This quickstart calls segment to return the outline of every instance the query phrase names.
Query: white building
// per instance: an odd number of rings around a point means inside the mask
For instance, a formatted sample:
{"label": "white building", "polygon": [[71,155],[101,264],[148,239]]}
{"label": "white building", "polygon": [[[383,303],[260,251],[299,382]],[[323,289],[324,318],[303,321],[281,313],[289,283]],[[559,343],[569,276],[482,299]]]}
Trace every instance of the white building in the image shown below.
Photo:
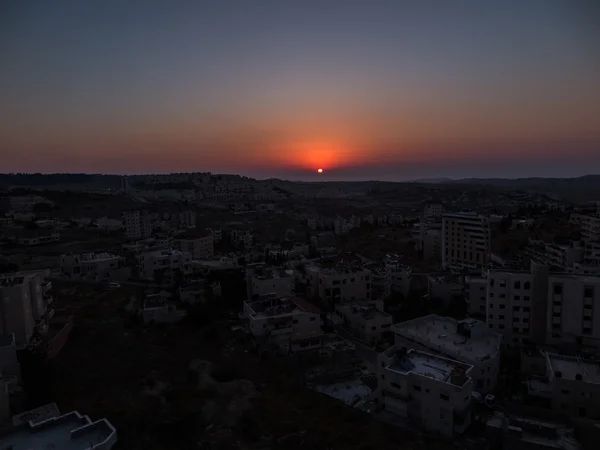
{"label": "white building", "polygon": [[235,245],[243,245],[247,249],[252,247],[253,241],[253,233],[249,230],[239,230],[235,229],[230,231],[230,236],[231,242]]}
{"label": "white building", "polygon": [[440,221],[444,213],[444,208],[441,203],[433,202],[429,202],[425,204],[423,211],[423,216],[426,221]]}
{"label": "white building", "polygon": [[305,300],[296,297],[284,298],[271,297],[266,299],[244,302],[242,314],[243,319],[247,321],[247,330],[254,338],[259,348],[265,349],[271,346],[278,352],[289,353],[320,348],[323,335],[320,325],[320,310]]}
{"label": "white building", "polygon": [[565,356],[547,352],[538,352],[538,359],[542,362],[535,367],[540,371],[532,373],[527,385],[530,396],[537,399],[540,406],[548,407],[558,414],[567,417],[585,417],[595,419],[600,419],[600,380],[600,362],[588,360],[577,357]]}
{"label": "white building", "polygon": [[470,364],[474,367],[470,375],[474,383],[474,390],[481,393],[487,393],[495,388],[499,372],[500,358],[501,335],[489,330],[484,322],[473,319],[457,320],[432,314],[412,320],[394,325],[392,329],[396,336],[396,345],[417,348],[431,353],[435,353]]}
{"label": "white building", "polygon": [[191,253],[194,259],[212,259],[214,256],[214,240],[212,235],[209,231],[194,229],[176,235],[174,239],[174,247],[179,250]]}
{"label": "white building", "polygon": [[550,274],[548,281],[548,302],[547,307],[548,311],[546,325],[546,343],[553,345],[569,343],[581,344],[587,346],[600,347],[600,277],[586,276],[570,274]]}
{"label": "white building", "polygon": [[126,266],[125,258],[120,256],[107,253],[95,253],[90,253],[61,255],[60,260],[60,270],[62,275],[70,279],[81,279],[97,281],[108,280],[125,280],[129,278],[131,274],[131,269]]}
{"label": "white building", "polygon": [[50,292],[51,285],[44,281],[45,272],[18,272],[16,273],[0,275],[0,334],[14,334],[17,348],[21,349],[27,345],[34,333],[36,322],[43,318],[52,299]]}
{"label": "white building", "polygon": [[133,210],[131,211],[127,211],[123,213],[123,221],[125,229],[125,234],[127,238],[134,239],[147,238],[151,236],[152,231],[151,218],[147,211]]}
{"label": "white building", "polygon": [[186,315],[186,311],[176,309],[175,305],[169,303],[170,294],[163,292],[146,296],[143,302],[141,313],[143,321],[146,324],[156,323],[157,324],[169,324],[182,322]]}
{"label": "white building", "polygon": [[473,387],[471,376],[473,366],[454,360],[428,353],[395,345],[379,355],[377,366],[378,379],[377,398],[387,411],[408,419],[429,432],[435,433],[446,438],[452,438],[455,434],[464,432],[471,423],[471,402]]}
{"label": "white building", "polygon": [[487,297],[487,277],[476,277],[472,276],[470,277],[465,277],[465,300],[467,304],[467,311],[469,315],[485,317],[486,313]]}
{"label": "white building", "polygon": [[190,273],[191,269],[190,265],[192,258],[191,253],[175,250],[159,250],[143,253],[137,256],[138,260],[139,276],[145,280],[155,280],[155,276],[160,277],[164,283],[168,283],[174,281],[175,274],[179,271],[185,275]]}
{"label": "white building", "polygon": [[547,267],[533,263],[531,272],[523,271],[494,270],[488,271],[487,312],[487,323],[490,328],[505,335],[508,342],[521,343],[530,341],[552,345],[576,345],[596,348],[600,347],[600,308],[596,307],[600,302],[600,277],[597,276],[549,272]]}
{"label": "white building", "polygon": [[442,265],[444,268],[449,266],[464,267],[473,267],[482,266],[489,263],[491,254],[491,237],[489,221],[486,217],[473,213],[457,213],[443,215],[442,238]]}
{"label": "white building", "polygon": [[249,266],[246,275],[248,287],[248,298],[252,300],[256,300],[267,295],[272,294],[279,298],[284,297],[290,297],[294,295],[295,282],[294,271],[279,268],[265,267],[255,267]]}
{"label": "white building", "polygon": [[6,429],[0,436],[0,448],[17,450],[24,449],[57,449],[80,450],[110,450],[116,442],[117,438],[116,430],[107,419],[93,421],[87,416],[76,411],[62,415],[48,418],[41,421],[30,420]]}
{"label": "white building", "polygon": [[373,303],[356,303],[352,304],[337,304],[335,309],[337,314],[342,320],[345,327],[359,338],[371,344],[374,344],[381,341],[384,333],[389,332],[393,322],[392,316],[379,309]]}
{"label": "white building", "polygon": [[310,297],[319,299],[332,304],[348,302],[365,301],[371,300],[371,275],[370,271],[361,267],[342,263],[333,268],[324,268],[316,266],[310,266],[306,267],[307,280],[307,292]]}
{"label": "white building", "polygon": [[399,293],[406,297],[409,293],[412,276],[412,268],[401,263],[399,258],[388,255],[385,259],[385,264],[390,268],[391,288],[392,293]]}

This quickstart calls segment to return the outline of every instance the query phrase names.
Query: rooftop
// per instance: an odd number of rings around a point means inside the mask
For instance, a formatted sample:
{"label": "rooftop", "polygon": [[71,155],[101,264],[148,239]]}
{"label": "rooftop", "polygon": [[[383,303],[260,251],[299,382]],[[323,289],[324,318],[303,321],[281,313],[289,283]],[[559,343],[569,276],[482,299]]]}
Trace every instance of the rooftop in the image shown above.
{"label": "rooftop", "polygon": [[251,302],[247,302],[248,306],[254,311],[253,315],[261,317],[270,317],[295,313],[300,312],[307,312],[319,314],[320,310],[315,306],[303,299],[295,297],[272,298]]}
{"label": "rooftop", "polygon": [[0,447],[15,450],[48,449],[75,450],[82,450],[98,448],[110,449],[116,440],[116,430],[107,420],[103,419],[92,423],[88,416],[82,416],[76,411],[57,417],[53,417],[36,424],[29,422],[15,426],[0,433]]}
{"label": "rooftop", "polygon": [[437,381],[454,384],[461,386],[465,384],[468,380],[466,373],[473,367],[462,363],[445,358],[415,350],[407,350],[403,348],[392,347],[393,351],[393,359],[387,369],[405,374],[412,373],[437,380]]}
{"label": "rooftop", "polygon": [[587,360],[576,357],[565,356],[549,353],[547,353],[547,359],[556,379],[560,373],[560,378],[575,381],[579,381],[596,384],[600,383],[600,362]]}
{"label": "rooftop", "polygon": [[261,280],[275,279],[292,277],[294,272],[290,270],[290,271],[280,268],[261,267],[254,272],[253,276]]}
{"label": "rooftop", "polygon": [[393,330],[397,336],[420,344],[429,349],[458,358],[481,361],[494,357],[499,350],[502,338],[500,334],[491,331],[484,323],[474,319],[457,320],[433,314],[394,325]]}

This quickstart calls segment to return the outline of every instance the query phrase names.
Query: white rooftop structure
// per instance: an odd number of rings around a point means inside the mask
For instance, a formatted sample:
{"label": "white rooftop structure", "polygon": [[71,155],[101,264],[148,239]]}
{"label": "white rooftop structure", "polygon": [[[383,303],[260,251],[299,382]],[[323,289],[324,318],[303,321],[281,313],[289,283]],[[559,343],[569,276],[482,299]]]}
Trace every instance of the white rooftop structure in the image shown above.
{"label": "white rooftop structure", "polygon": [[560,378],[573,381],[580,381],[588,383],[600,384],[600,362],[586,360],[576,357],[571,357],[548,353],[547,355],[548,361],[555,377],[560,373]]}
{"label": "white rooftop structure", "polygon": [[466,372],[470,370],[472,366],[465,365],[465,364],[435,355],[413,350],[404,352],[393,347],[391,349],[396,352],[396,357],[388,368],[391,370],[404,374],[412,373],[446,383],[457,384],[457,379],[461,381],[458,385],[462,385],[467,381]]}
{"label": "white rooftop structure", "polygon": [[52,417],[41,422],[29,422],[18,425],[0,432],[0,448],[14,450],[44,450],[48,449],[73,450],[110,450],[116,442],[116,430],[106,418],[94,422],[87,416],[83,416],[75,411],[58,417]]}
{"label": "white rooftop structure", "polygon": [[433,314],[394,325],[392,329],[396,335],[441,353],[471,361],[483,361],[494,357],[498,354],[502,338],[500,334],[490,331],[486,324],[475,319],[467,319],[459,321],[450,318]]}

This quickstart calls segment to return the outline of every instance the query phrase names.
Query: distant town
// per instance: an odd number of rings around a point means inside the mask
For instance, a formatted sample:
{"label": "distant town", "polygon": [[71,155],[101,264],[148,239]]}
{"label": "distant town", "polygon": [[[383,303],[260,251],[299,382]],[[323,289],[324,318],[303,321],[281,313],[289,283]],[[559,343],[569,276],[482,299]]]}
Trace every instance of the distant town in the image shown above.
{"label": "distant town", "polygon": [[183,173],[164,175],[13,174],[0,176],[0,449],[297,449],[451,448],[472,449],[595,449],[600,427],[600,175],[566,180],[422,180],[410,183],[368,182],[296,182],[207,173]]}

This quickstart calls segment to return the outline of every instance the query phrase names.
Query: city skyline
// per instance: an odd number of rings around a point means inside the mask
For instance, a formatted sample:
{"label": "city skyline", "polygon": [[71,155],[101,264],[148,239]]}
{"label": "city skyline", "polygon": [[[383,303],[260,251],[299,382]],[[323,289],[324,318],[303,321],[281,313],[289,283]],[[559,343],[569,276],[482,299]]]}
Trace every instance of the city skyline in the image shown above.
{"label": "city skyline", "polygon": [[273,2],[165,2],[66,2],[8,2],[0,20],[0,97],[0,151],[3,172],[79,172],[127,174],[202,171],[240,174],[260,178],[339,180],[381,179],[398,181],[435,177],[463,178],[472,177],[581,176],[600,164],[600,32],[595,26],[600,16],[600,7],[591,1],[511,1],[481,6],[481,2],[405,2],[389,1]]}

